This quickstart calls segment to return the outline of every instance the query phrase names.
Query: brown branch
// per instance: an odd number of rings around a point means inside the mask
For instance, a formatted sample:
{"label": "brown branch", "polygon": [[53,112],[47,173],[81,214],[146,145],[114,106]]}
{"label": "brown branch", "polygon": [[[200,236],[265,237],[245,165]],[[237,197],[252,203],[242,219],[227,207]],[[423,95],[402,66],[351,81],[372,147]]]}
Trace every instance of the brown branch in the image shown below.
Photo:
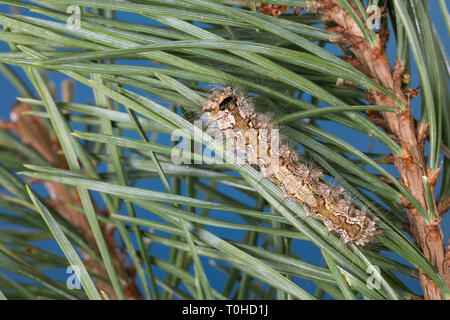
{"label": "brown branch", "polygon": [[[18,103],[13,108],[11,112],[11,122],[3,123],[3,128],[13,130],[22,141],[30,146],[47,160],[55,167],[63,169],[69,169],[67,162],[64,156],[61,152],[61,147],[58,141],[52,138],[50,133],[41,119],[36,116],[21,114],[32,109],[30,105],[22,103]],[[48,203],[58,212],[72,225],[80,232],[95,251],[99,252],[93,232],[85,214],[75,209],[82,206],[81,201],[75,189],[56,182],[48,181],[42,181],[47,189],[50,196]],[[118,274],[125,282],[124,292],[126,299],[143,299],[135,281],[135,272],[133,268],[126,266],[126,257],[122,252],[121,248],[117,243],[113,235],[115,230],[113,227],[100,222],[100,226],[109,250],[114,267]],[[84,264],[91,273],[99,275],[104,278],[108,279],[109,277],[105,267],[98,261],[80,249]],[[94,279],[96,286],[99,291],[104,291],[112,299],[117,299],[114,289],[110,283],[98,279]],[[94,209],[98,215],[106,215],[96,205],[93,200]]]}
{"label": "brown branch", "polygon": [[386,164],[395,164],[395,159],[394,155],[390,154],[389,154],[385,156],[384,160]]}
{"label": "brown branch", "polygon": [[[386,53],[386,45],[389,35],[386,25],[382,26],[380,32],[376,34],[376,42],[374,47],[370,47],[358,26],[350,15],[337,3],[333,0],[318,0],[319,8],[324,15],[325,21],[336,24],[333,30],[341,36],[330,40],[346,46],[351,49],[354,56],[344,58],[362,72],[392,92],[406,107],[403,111],[391,98],[374,88],[368,91],[368,101],[378,105],[392,106],[398,108],[398,112],[381,112],[382,122],[377,117],[376,124],[381,126],[402,147],[403,155],[394,155],[392,159],[400,174],[402,183],[427,212],[434,204],[428,202],[428,197],[422,182],[422,175],[433,179],[434,184],[437,180],[436,172],[430,172],[424,152],[424,142],[427,137],[428,124],[418,130],[410,109],[410,99],[418,94],[416,89],[403,89],[404,79],[403,75],[405,68],[398,59],[392,69]],[[435,266],[450,288],[450,273],[446,263],[443,236],[438,216],[432,224],[427,224],[414,207],[405,204],[412,234],[417,245],[431,263]],[[420,270],[420,280],[424,293],[424,299],[444,299],[443,295],[436,285],[425,273]],[[354,6],[353,1],[349,0],[350,4]],[[444,204],[440,204],[442,209]]]}
{"label": "brown branch", "polygon": [[437,208],[440,218],[442,218],[445,214],[446,213],[450,210],[450,195],[438,202]]}

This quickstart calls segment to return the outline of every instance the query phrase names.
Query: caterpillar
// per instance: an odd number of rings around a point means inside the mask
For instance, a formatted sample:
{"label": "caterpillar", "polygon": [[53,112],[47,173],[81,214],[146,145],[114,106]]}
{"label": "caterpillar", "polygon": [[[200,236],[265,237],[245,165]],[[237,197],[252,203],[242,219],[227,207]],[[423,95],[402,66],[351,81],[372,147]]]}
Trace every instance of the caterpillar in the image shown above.
{"label": "caterpillar", "polygon": [[250,102],[241,94],[231,87],[225,87],[213,91],[202,108],[203,118],[209,126],[213,126],[223,133],[226,141],[232,140],[235,151],[243,153],[259,167],[263,176],[276,184],[283,190],[284,196],[298,202],[306,209],[307,216],[311,216],[322,221],[328,230],[337,232],[344,243],[352,243],[363,246],[375,240],[376,236],[381,233],[377,228],[375,222],[364,212],[354,207],[348,198],[344,196],[344,189],[335,187],[323,181],[323,173],[300,162],[297,152],[290,148],[287,144],[281,143],[277,135],[267,134],[268,131],[277,130],[270,118],[266,115],[258,113]]}

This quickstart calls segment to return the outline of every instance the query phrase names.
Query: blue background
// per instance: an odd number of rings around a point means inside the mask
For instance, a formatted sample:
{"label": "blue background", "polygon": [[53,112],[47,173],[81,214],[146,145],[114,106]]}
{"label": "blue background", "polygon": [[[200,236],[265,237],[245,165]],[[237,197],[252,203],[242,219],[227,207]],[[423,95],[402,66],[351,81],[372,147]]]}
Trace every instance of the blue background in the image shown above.
{"label": "blue background", "polygon": [[[320,121],[322,128],[342,138],[360,150],[367,150],[370,141],[366,135],[333,123]],[[0,95],[1,99],[0,119],[8,119],[11,106],[19,94],[4,76],[0,74]],[[325,264],[319,250],[313,244],[303,241],[296,241],[293,250],[302,260],[320,265]],[[437,1],[430,1],[429,4],[434,22],[447,52],[450,44],[444,20]],[[202,260],[210,282],[218,291],[222,290],[226,280],[225,275],[213,267],[208,259],[204,258]],[[77,83],[74,102],[87,103],[94,100],[91,89]],[[244,232],[227,230],[211,227],[208,230],[221,237],[241,241]],[[125,13],[119,13],[117,18],[138,23],[153,24],[150,20],[136,15]],[[158,191],[165,191],[159,180],[145,180],[138,183],[138,187],[146,188]],[[168,248],[155,243],[150,250],[152,254],[164,259],[168,258]],[[66,280],[68,275],[62,270],[44,270],[47,274],[62,281]],[[418,281],[399,276],[414,292],[422,293]],[[392,62],[396,55],[395,39],[392,33],[388,48],[388,54]],[[40,241],[39,244],[46,248],[62,254],[57,245],[54,241]],[[218,190],[231,197],[246,197],[230,188],[223,186]],[[56,85],[59,91],[61,81],[65,79],[63,75],[51,72],[49,77]],[[450,218],[447,216],[442,223],[444,234],[444,239],[448,239],[450,232]],[[309,292],[314,292],[315,286],[312,282],[305,280],[295,280]],[[414,66],[411,72],[411,87],[417,87],[419,83],[417,71]],[[376,154],[388,151],[382,143],[376,142],[373,149]],[[419,117],[420,103],[420,98],[416,98],[413,102],[412,107],[415,115]],[[159,220],[155,215],[138,211],[138,216]],[[241,218],[226,212],[230,221],[243,222]],[[0,5],[0,12],[10,12],[9,7],[5,5]],[[8,46],[0,41],[0,51],[8,51]],[[158,143],[168,143],[167,137],[162,136],[158,139]],[[213,217],[224,218],[224,213],[214,212]],[[15,67],[23,77],[27,83],[29,83],[21,69]],[[241,200],[250,206],[254,205],[249,197],[248,200]],[[157,269],[156,274],[163,277],[163,271]],[[35,14],[27,12],[27,16]],[[392,172],[396,171],[386,166]],[[335,50],[331,46],[329,50]],[[17,276],[9,275],[17,279]]]}

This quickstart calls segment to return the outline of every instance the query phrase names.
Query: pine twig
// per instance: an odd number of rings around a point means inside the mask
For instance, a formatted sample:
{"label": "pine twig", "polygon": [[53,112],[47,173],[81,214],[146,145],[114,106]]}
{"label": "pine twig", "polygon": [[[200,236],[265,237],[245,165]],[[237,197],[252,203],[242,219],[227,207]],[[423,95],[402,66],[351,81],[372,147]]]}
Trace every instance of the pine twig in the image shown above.
{"label": "pine twig", "polygon": [[[410,109],[411,88],[404,90],[402,86],[405,67],[397,60],[392,70],[386,51],[386,45],[389,35],[386,25],[382,26],[376,37],[375,46],[370,46],[356,22],[345,9],[334,0],[317,0],[319,10],[323,13],[326,23],[333,23],[338,25],[330,29],[340,36],[331,40],[352,49],[354,57],[345,57],[345,60],[378,83],[392,92],[407,107],[402,109],[390,98],[375,88],[368,91],[367,100],[373,104],[397,107],[399,112],[381,112],[381,116],[376,123],[384,125],[380,126],[401,145],[404,155],[394,155],[391,159],[399,171],[402,183],[421,205],[430,213],[431,208],[436,208],[435,200],[427,198],[427,193],[421,178],[426,176],[430,182],[432,191],[437,181],[437,171],[432,173],[426,162],[426,156],[423,149],[424,141],[427,136],[427,126],[418,131]],[[414,207],[410,206],[406,207],[412,235],[417,245],[428,259],[437,269],[449,287],[450,285],[450,274],[445,259],[445,253],[443,235],[440,225],[440,214],[431,223],[427,223]],[[421,271],[420,279],[425,299],[444,299],[443,295],[437,286],[425,273]],[[438,207],[440,213],[448,206],[448,199],[447,202],[441,202]],[[349,1],[356,11],[356,7],[353,1]],[[364,23],[365,28],[368,24]]]}
{"label": "pine twig", "polygon": [[[68,165],[64,156],[61,152],[61,147],[57,139],[52,138],[50,133],[42,120],[37,116],[21,114],[24,112],[33,110],[30,105],[22,103],[18,103],[13,108],[11,112],[11,122],[4,122],[3,127],[16,133],[23,143],[27,144],[34,149],[55,167],[68,170]],[[93,249],[98,251],[96,241],[86,216],[75,208],[82,206],[81,201],[77,193],[66,186],[60,183],[49,181],[44,181],[44,184],[47,189],[50,196],[49,204],[83,235]],[[114,237],[115,228],[102,223],[100,225],[109,249],[114,266],[125,283],[125,299],[143,299],[135,280],[135,271],[131,268],[126,266],[126,257]],[[103,264],[80,249],[83,260],[86,267],[92,274],[96,274],[108,280],[108,274]],[[95,279],[95,283],[97,288],[100,293],[104,292],[112,299],[117,299],[114,289],[110,283],[99,279]],[[106,215],[106,213],[101,211],[96,205],[95,209],[98,215]]]}

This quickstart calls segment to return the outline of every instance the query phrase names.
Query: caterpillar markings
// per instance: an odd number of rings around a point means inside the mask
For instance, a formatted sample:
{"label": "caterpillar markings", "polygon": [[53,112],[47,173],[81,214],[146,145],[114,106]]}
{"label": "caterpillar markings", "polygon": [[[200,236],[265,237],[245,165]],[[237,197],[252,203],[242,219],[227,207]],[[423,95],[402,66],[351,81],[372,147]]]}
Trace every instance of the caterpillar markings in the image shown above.
{"label": "caterpillar markings", "polygon": [[248,162],[256,164],[260,168],[262,175],[277,184],[283,191],[285,196],[301,204],[307,210],[307,215],[322,220],[329,231],[335,231],[339,233],[344,243],[352,243],[362,246],[373,241],[380,232],[373,221],[363,212],[353,206],[348,198],[344,194],[344,190],[323,182],[323,175],[321,171],[313,169],[300,162],[296,151],[281,142],[278,134],[268,134],[269,130],[278,132],[268,116],[258,113],[250,103],[240,94],[230,87],[215,90],[209,97],[202,109],[204,119],[209,127],[214,127],[223,133],[227,142],[232,141],[235,151],[246,154]]}

